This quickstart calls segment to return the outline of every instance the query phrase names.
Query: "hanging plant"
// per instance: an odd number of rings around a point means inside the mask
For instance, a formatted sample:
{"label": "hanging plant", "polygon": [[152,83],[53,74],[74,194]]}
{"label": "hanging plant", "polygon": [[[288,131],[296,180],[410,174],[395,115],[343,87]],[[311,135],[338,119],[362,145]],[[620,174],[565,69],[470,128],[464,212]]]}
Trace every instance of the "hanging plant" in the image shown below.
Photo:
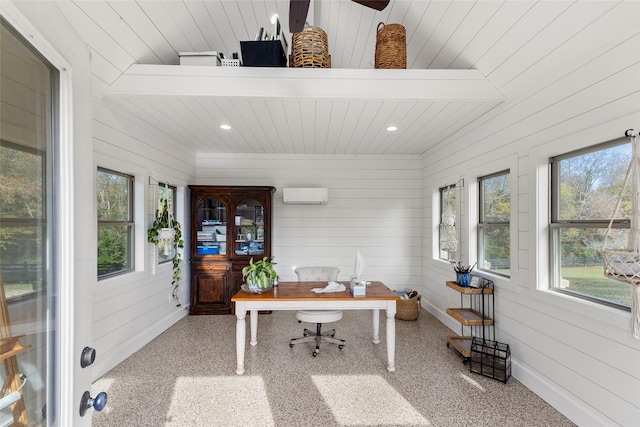
{"label": "hanging plant", "polygon": [[172,283],[172,298],[177,302],[177,306],[181,306],[178,295],[179,284],[181,280],[181,255],[178,249],[184,248],[184,242],[182,238],[181,224],[174,219],[168,205],[168,200],[162,197],[159,201],[159,206],[157,210],[153,224],[147,231],[147,235],[148,241],[158,247],[166,256],[170,255],[173,249],[175,249],[174,255],[172,259],[173,274]]}

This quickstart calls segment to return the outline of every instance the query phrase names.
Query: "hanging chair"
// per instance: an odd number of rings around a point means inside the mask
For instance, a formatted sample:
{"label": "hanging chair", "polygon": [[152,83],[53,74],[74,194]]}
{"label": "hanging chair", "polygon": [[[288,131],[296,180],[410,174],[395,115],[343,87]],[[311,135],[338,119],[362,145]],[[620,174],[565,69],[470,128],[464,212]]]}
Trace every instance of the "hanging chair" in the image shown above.
{"label": "hanging chair", "polygon": [[[604,239],[604,244],[602,252],[604,265],[604,276],[632,285],[631,312],[631,319],[630,324],[634,338],[640,339],[640,208],[640,148],[633,133],[633,129],[628,129],[625,134],[630,140],[632,147],[632,155],[621,192],[616,205]],[[627,248],[617,249],[608,249],[607,245],[610,240],[610,235],[613,227],[614,219],[619,210],[626,189],[629,184],[631,180],[631,196],[632,208],[630,218],[629,240]]]}

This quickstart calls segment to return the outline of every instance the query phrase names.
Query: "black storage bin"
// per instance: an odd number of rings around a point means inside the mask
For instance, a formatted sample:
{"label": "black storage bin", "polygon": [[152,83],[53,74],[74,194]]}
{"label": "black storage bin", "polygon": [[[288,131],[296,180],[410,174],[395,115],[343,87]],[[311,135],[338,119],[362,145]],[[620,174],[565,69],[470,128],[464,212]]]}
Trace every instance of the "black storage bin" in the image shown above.
{"label": "black storage bin", "polygon": [[511,362],[509,345],[486,339],[473,337],[472,340],[470,355],[470,371],[474,373],[478,373],[501,381],[506,383],[511,375]]}
{"label": "black storage bin", "polygon": [[287,63],[287,59],[280,40],[273,41],[241,41],[242,65],[252,67],[286,67]]}

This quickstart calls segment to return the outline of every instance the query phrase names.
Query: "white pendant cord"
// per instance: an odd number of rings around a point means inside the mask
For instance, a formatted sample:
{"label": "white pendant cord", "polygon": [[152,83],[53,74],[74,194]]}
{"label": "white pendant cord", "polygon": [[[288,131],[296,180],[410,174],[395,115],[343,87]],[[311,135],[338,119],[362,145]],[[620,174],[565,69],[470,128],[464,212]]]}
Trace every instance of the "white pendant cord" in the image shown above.
{"label": "white pendant cord", "polygon": [[[627,187],[630,177],[633,175],[637,176],[637,173],[633,173],[636,168],[636,162],[634,159],[634,155],[635,137],[630,137],[630,141],[632,144],[632,156],[625,177],[621,192],[618,198],[608,227],[605,236],[603,243],[603,251],[606,250],[607,241],[613,227],[612,227],[617,213],[619,212],[623,197],[624,191]],[[633,249],[635,253],[638,253],[638,249],[636,245],[632,245],[632,240],[634,222],[637,229],[637,222],[633,218],[635,212],[638,210],[634,209],[631,216],[630,245]],[[633,194],[635,198],[637,190],[635,190]],[[638,201],[631,201],[635,204]]]}
{"label": "white pendant cord", "polygon": [[636,339],[640,339],[640,285],[634,285],[632,288],[631,309],[631,313],[630,326],[632,330],[632,336]]}
{"label": "white pendant cord", "polygon": [[632,189],[632,210],[630,216],[630,246],[633,250],[636,257],[640,252],[640,246],[639,248],[640,240],[639,232],[640,220],[640,175],[639,177],[640,169],[640,153],[638,150],[638,141],[636,141],[636,137],[632,137],[632,160],[633,164],[632,173],[633,184]]}
{"label": "white pendant cord", "polygon": [[[173,228],[173,216],[172,211],[168,205],[168,202],[167,204],[168,224],[168,228]],[[169,190],[168,186],[169,185],[165,184],[165,200],[167,200],[167,194]],[[163,205],[163,210],[164,208],[164,203]]]}
{"label": "white pendant cord", "polygon": [[[630,229],[630,246],[633,248],[635,261],[638,262],[640,250],[639,251],[640,238],[639,234],[640,210],[640,178],[639,174],[640,170],[640,152],[639,152],[635,135],[632,140],[633,184],[632,203],[632,207]],[[632,330],[632,336],[636,339],[640,339],[640,282],[635,281],[632,285],[631,312],[630,326]]]}

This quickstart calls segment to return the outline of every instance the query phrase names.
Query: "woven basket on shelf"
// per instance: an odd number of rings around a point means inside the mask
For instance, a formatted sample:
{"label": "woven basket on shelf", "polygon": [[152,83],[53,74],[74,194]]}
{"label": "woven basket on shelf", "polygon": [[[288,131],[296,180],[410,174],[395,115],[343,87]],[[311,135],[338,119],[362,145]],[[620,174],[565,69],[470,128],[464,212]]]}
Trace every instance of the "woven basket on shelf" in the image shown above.
{"label": "woven basket on shelf", "polygon": [[308,68],[331,68],[331,59],[328,49],[328,40],[326,32],[320,28],[305,26],[302,32],[292,34],[292,44],[289,62],[289,67]]}
{"label": "woven basket on shelf", "polygon": [[395,318],[402,320],[415,320],[418,318],[421,308],[421,296],[417,295],[416,297],[408,299],[403,299],[396,301],[396,313]]}
{"label": "woven basket on shelf", "polygon": [[375,60],[375,69],[406,69],[406,30],[401,24],[385,24],[380,22],[377,29],[376,39]]}

